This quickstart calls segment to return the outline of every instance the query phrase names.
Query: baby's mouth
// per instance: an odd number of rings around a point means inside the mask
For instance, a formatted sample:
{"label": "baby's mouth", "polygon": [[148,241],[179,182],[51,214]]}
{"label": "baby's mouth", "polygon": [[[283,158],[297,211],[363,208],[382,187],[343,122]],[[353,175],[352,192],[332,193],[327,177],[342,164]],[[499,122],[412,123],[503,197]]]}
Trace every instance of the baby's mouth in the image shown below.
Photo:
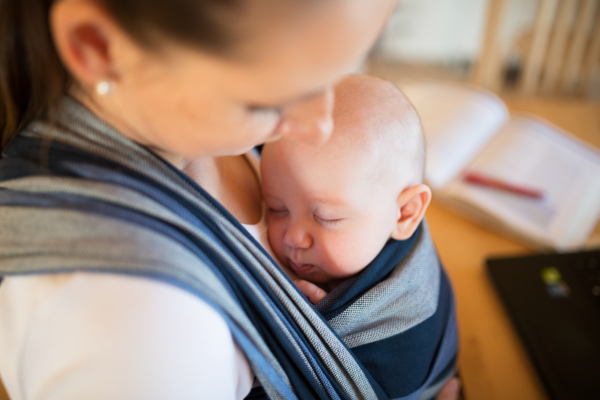
{"label": "baby's mouth", "polygon": [[310,271],[314,266],[311,264],[298,264],[294,262],[290,259],[289,262],[290,262],[290,266],[295,272],[304,274]]}

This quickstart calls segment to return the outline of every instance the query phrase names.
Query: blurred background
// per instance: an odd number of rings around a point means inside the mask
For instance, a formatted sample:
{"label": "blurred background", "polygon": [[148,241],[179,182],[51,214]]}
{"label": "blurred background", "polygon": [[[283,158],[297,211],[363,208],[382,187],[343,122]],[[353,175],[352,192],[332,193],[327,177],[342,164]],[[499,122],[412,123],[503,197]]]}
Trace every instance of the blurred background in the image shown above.
{"label": "blurred background", "polygon": [[374,49],[364,71],[394,81],[400,78],[433,78],[478,84],[502,95],[533,95],[578,97],[596,101],[600,100],[600,2],[593,0],[400,0],[397,10]]}

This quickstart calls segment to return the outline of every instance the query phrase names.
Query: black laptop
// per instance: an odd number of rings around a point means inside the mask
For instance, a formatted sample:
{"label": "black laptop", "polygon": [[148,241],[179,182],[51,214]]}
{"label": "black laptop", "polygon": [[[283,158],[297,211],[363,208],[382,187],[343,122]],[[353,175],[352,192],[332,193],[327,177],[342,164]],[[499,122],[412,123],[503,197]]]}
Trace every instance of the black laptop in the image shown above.
{"label": "black laptop", "polygon": [[585,252],[505,258],[493,258],[486,261],[488,271],[523,341],[525,346],[543,381],[550,397],[556,400],[571,400],[600,399],[600,250]]}

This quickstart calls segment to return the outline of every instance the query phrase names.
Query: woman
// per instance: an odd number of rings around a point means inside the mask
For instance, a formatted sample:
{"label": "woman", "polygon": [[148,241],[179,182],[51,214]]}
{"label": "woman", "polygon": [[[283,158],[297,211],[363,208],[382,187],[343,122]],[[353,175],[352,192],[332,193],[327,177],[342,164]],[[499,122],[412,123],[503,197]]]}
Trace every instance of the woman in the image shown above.
{"label": "woman", "polygon": [[[12,399],[81,398],[245,398],[255,375],[271,398],[379,397],[377,387],[355,365],[350,354],[306,305],[232,217],[249,226],[260,223],[262,212],[258,179],[243,154],[257,144],[287,136],[316,143],[327,140],[331,131],[332,83],[364,57],[394,6],[393,0],[261,1],[225,1],[145,0],[0,0],[0,124],[2,135],[0,258],[5,278],[0,287],[0,373]],[[186,171],[205,191],[196,186],[176,169]]]}

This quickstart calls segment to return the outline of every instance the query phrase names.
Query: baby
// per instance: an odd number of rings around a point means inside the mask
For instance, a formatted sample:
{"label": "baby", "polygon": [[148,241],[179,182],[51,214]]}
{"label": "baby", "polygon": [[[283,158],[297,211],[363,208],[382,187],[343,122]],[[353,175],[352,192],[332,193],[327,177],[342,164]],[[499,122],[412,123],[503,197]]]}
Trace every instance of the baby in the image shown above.
{"label": "baby", "polygon": [[365,268],[379,253],[389,240],[405,240],[412,236],[423,218],[431,198],[431,190],[422,183],[424,166],[424,141],[419,119],[413,107],[399,89],[391,83],[372,77],[353,75],[346,78],[336,88],[336,99],[334,117],[335,129],[331,138],[325,145],[316,146],[283,139],[264,147],[261,162],[264,200],[268,208],[268,238],[277,258],[300,278],[294,282],[314,305],[327,295],[323,289],[332,289],[343,279],[356,274]]}
{"label": "baby", "polygon": [[388,397],[397,398],[420,392],[422,396],[454,374],[457,343],[452,291],[439,262],[423,219],[431,198],[431,190],[422,183],[424,168],[424,139],[418,115],[408,100],[394,84],[374,77],[351,75],[340,82],[335,89],[334,131],[330,140],[319,146],[284,139],[264,145],[261,161],[263,197],[268,209],[268,239],[276,256],[299,289],[316,307],[353,351]]}

